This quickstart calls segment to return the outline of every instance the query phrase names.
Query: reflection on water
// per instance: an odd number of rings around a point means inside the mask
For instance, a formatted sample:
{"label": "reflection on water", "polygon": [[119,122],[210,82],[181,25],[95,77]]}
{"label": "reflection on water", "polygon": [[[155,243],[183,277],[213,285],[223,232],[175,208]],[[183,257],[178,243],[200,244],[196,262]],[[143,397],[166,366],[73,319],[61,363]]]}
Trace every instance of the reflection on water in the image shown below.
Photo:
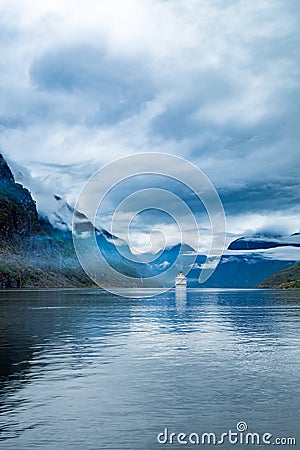
{"label": "reflection on water", "polygon": [[185,286],[183,287],[179,287],[176,287],[175,291],[176,307],[178,315],[181,316],[185,313],[186,309],[187,291]]}
{"label": "reflection on water", "polygon": [[0,291],[0,380],[1,444],[3,449],[94,449],[151,450],[160,447],[156,442],[156,435],[166,427],[176,432],[226,431],[240,420],[245,420],[253,431],[270,432],[279,436],[299,436],[300,362],[299,348],[300,334],[300,291],[195,290],[177,289],[152,298],[121,298],[98,290]]}

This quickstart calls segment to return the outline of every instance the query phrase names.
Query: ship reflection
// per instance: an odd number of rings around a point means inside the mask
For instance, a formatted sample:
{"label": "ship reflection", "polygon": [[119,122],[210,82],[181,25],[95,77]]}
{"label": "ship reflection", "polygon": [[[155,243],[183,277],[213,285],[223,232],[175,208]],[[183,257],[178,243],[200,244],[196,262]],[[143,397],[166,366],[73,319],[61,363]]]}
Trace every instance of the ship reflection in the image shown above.
{"label": "ship reflection", "polygon": [[181,316],[185,314],[186,308],[187,294],[186,287],[184,286],[177,286],[175,290],[175,295],[176,309],[179,316]]}

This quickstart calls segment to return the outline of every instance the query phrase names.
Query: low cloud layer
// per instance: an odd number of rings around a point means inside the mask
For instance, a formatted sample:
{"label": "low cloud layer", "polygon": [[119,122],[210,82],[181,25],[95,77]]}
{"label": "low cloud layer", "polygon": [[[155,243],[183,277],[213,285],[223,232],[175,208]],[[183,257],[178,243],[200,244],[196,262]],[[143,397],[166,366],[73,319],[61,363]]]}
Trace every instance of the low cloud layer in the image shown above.
{"label": "low cloud layer", "polygon": [[138,152],[149,151],[170,153],[188,159],[204,171],[218,189],[228,217],[228,231],[233,233],[272,228],[276,219],[287,232],[297,231],[299,212],[299,169],[300,165],[299,138],[299,3],[295,0],[263,0],[258,3],[242,0],[233,2],[196,0],[167,2],[162,0],[114,0],[107,2],[70,0],[42,2],[14,0],[1,2],[0,45],[0,144],[4,155],[17,164],[27,167],[36,183],[46,183],[48,189],[74,202],[83,184],[99,167],[115,158]]}

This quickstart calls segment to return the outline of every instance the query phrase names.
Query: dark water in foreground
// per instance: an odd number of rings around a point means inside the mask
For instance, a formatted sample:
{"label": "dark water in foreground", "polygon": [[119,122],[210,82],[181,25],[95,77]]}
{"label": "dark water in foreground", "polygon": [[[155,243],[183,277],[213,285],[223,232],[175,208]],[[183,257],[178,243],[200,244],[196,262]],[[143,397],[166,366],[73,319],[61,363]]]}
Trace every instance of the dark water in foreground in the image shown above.
{"label": "dark water in foreground", "polygon": [[300,291],[191,290],[176,296],[174,291],[152,298],[131,299],[118,297],[95,290],[21,291],[0,292],[0,362],[1,380],[0,395],[1,421],[0,448],[18,450],[41,449],[72,450],[109,449],[138,450],[164,448],[271,448],[266,445],[201,445],[157,444],[157,435],[166,428],[171,432],[197,433],[210,432],[218,435],[231,429],[236,432],[236,422],[247,421],[248,432],[273,433],[272,441],[278,437],[295,437],[298,441],[296,446],[279,445],[275,448],[300,448]]}

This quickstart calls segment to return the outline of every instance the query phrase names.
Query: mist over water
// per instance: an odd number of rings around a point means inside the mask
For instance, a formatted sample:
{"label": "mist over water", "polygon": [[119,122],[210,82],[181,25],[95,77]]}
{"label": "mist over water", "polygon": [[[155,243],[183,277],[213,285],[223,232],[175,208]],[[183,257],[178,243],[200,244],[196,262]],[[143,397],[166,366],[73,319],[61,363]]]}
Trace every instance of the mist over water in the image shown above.
{"label": "mist over water", "polygon": [[[299,417],[300,383],[300,291],[254,290],[203,290],[172,291],[150,298],[133,298],[129,290],[127,299],[94,289],[74,290],[22,291],[0,291],[0,368],[1,448],[6,450],[53,449],[95,449],[150,450],[160,448],[182,448],[182,445],[158,445],[156,436],[166,428],[171,432],[198,433],[209,432],[220,433],[236,429],[237,422],[246,421],[250,432],[271,433],[276,437],[296,437],[300,443]],[[198,448],[194,444],[185,448]],[[249,445],[245,448],[259,448]],[[230,448],[229,444],[220,447]]]}

